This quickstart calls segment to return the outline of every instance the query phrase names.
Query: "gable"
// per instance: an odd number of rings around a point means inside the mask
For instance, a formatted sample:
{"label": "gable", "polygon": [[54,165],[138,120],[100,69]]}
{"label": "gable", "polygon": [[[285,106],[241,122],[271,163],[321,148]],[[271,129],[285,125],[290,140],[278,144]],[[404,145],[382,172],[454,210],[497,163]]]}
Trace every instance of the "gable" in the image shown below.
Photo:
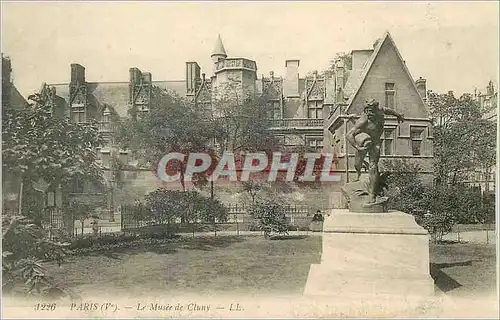
{"label": "gable", "polygon": [[197,101],[200,103],[207,103],[211,102],[211,92],[209,84],[207,82],[203,82],[202,85],[197,94]]}
{"label": "gable", "polygon": [[405,115],[405,117],[424,118],[428,118],[428,113],[424,103],[416,88],[415,84],[391,37],[388,33],[379,44],[366,66],[363,72],[359,87],[354,93],[349,102],[348,113],[354,113],[358,114],[362,112],[365,101],[373,98],[380,102],[381,106],[385,106],[386,97],[385,93],[386,83],[394,83],[395,97],[394,95],[395,110]]}
{"label": "gable", "polygon": [[15,86],[12,85],[11,87],[10,98],[10,103],[13,108],[22,108],[27,106],[28,104],[28,102],[26,100],[20,93]]}
{"label": "gable", "polygon": [[263,94],[267,95],[270,99],[281,99],[283,90],[283,86],[282,79],[264,79],[263,82],[263,91],[262,89]]}

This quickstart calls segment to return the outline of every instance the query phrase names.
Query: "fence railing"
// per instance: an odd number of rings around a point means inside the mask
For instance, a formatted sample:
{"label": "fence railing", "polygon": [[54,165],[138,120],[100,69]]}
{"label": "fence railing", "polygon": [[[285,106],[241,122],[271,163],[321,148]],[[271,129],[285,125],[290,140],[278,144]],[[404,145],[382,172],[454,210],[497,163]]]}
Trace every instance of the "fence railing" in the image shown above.
{"label": "fence railing", "polygon": [[73,212],[65,212],[62,208],[54,207],[46,207],[45,210],[45,214],[43,218],[42,224],[49,230],[49,235],[51,239],[53,238],[74,237],[74,216]]}
{"label": "fence railing", "polygon": [[[176,232],[198,232],[216,229],[219,231],[235,231],[238,233],[241,231],[259,231],[257,220],[251,214],[249,206],[233,204],[226,205],[228,212],[228,219],[224,222],[217,221],[213,223],[198,221],[190,223],[183,223],[180,218],[171,221],[167,224],[171,231]],[[136,207],[132,206],[122,206],[121,211],[121,231],[131,231],[161,225],[167,225],[165,222],[159,223],[138,213]],[[308,230],[314,214],[317,209],[312,207],[300,205],[286,205],[284,209],[288,222],[293,230]]]}

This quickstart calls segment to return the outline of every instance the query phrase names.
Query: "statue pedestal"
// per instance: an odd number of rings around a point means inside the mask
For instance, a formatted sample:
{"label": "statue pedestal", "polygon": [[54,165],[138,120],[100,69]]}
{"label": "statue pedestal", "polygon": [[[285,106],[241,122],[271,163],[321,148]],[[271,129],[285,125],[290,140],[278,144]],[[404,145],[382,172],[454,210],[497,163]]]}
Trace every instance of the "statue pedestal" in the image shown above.
{"label": "statue pedestal", "polygon": [[427,231],[416,223],[413,216],[397,211],[392,211],[384,213],[360,213],[347,210],[336,209],[331,211],[330,216],[325,216],[323,228],[323,243],[321,263],[311,265],[304,295],[310,295],[352,297],[358,299],[363,295],[369,299],[388,295],[426,297],[434,296],[434,280],[430,277],[429,262],[429,240]]}

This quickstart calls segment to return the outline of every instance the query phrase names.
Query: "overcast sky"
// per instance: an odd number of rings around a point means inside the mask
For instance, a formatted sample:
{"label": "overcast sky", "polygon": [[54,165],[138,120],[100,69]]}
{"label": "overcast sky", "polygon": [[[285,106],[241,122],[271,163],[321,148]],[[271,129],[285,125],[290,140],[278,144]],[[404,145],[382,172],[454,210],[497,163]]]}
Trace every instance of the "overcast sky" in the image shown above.
{"label": "overcast sky", "polygon": [[387,29],[393,37],[414,78],[427,77],[429,89],[440,92],[452,90],[457,93],[470,92],[476,87],[483,89],[491,78],[498,84],[498,1],[441,3],[423,2],[406,3],[386,2],[265,2],[186,2],[170,3],[152,2],[80,3],[70,2],[6,3],[2,0],[2,53],[11,57],[14,71],[14,82],[24,96],[39,89],[42,82],[55,83],[69,82],[70,63],[79,63],[86,67],[86,81],[128,81],[128,69],[133,66],[152,73],[154,80],[183,80],[185,76],[185,61],[197,61],[205,72],[210,75],[212,70],[210,57],[217,35],[221,35],[228,55],[252,59],[257,62],[259,76],[273,70],[276,75],[284,75],[284,60],[289,59],[300,59],[300,74],[327,68],[330,59],[338,52],[369,48]]}

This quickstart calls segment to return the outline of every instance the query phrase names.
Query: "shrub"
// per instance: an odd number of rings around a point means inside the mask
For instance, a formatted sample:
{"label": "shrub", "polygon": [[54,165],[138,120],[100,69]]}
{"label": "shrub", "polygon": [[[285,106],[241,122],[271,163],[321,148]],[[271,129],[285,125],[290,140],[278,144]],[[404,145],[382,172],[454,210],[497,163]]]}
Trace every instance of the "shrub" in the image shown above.
{"label": "shrub", "polygon": [[58,287],[42,265],[44,261],[56,260],[59,264],[63,262],[64,258],[68,253],[68,243],[63,243],[50,240],[48,232],[25,217],[21,216],[4,216],[2,223],[2,288],[4,293],[12,293],[16,294],[46,296],[58,292],[60,295],[74,297],[74,294],[67,290]]}
{"label": "shrub", "polygon": [[167,232],[172,234],[171,224],[175,223],[177,219],[181,219],[181,222],[193,224],[193,232],[195,231],[194,224],[199,223],[206,223],[215,225],[217,223],[225,223],[228,219],[229,211],[219,200],[206,197],[195,191],[174,191],[161,188],[150,193],[146,196],[145,203],[136,203],[134,210],[137,210],[136,219],[144,221],[148,221],[152,224],[158,225],[167,224]]}
{"label": "shrub", "polygon": [[445,184],[429,186],[424,185],[418,178],[419,167],[404,161],[390,161],[383,163],[390,174],[387,178],[387,185],[389,200],[389,208],[399,210],[414,215],[417,222],[429,231],[433,241],[438,242],[442,241],[443,236],[450,232],[456,223],[476,223],[486,221],[486,217],[491,210],[483,203],[481,194],[462,184]]}
{"label": "shrub", "polygon": [[93,252],[104,252],[119,249],[134,248],[146,245],[149,246],[180,241],[181,237],[179,236],[172,236],[165,233],[161,234],[152,234],[148,233],[136,234],[127,234],[123,233],[121,234],[108,234],[103,236],[97,237],[89,235],[75,240],[70,244],[71,253],[77,255],[81,255]]}
{"label": "shrub", "polygon": [[258,223],[259,229],[264,231],[264,237],[269,238],[272,233],[284,234],[288,234],[288,231],[293,227],[289,225],[289,223],[285,213],[285,206],[280,202],[274,199],[270,199],[268,200],[260,201],[255,204],[252,208],[252,215],[257,219]]}

